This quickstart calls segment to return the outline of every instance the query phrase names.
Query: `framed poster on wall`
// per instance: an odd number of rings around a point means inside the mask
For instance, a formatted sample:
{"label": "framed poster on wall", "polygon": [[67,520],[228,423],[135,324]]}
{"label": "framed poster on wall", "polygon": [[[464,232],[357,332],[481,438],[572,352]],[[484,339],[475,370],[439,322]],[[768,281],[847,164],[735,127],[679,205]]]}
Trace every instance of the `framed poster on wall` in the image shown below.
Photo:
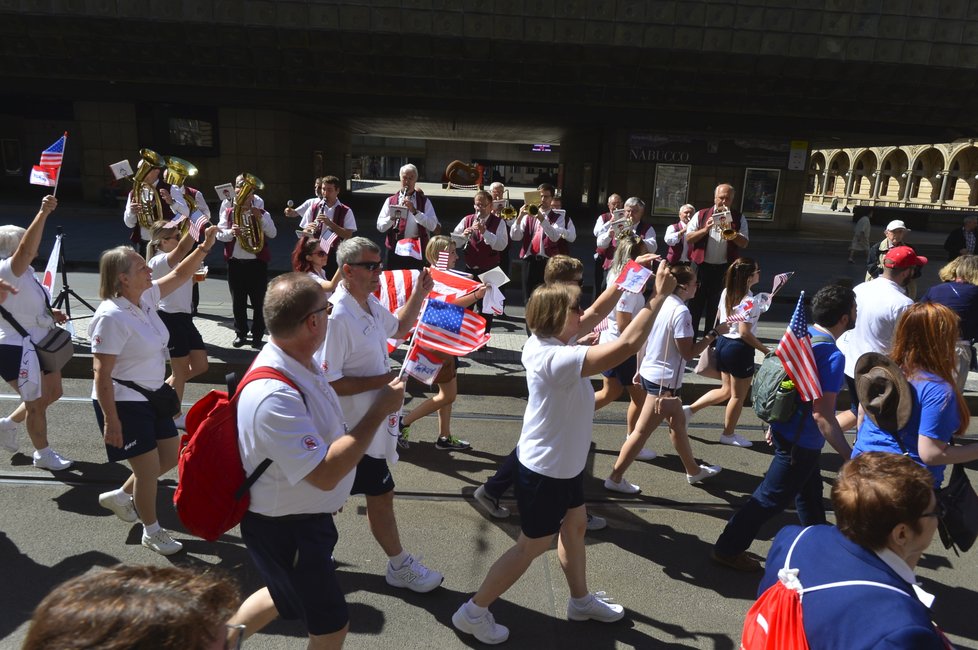
{"label": "framed poster on wall", "polygon": [[773,220],[780,176],[780,169],[746,168],[742,196],[741,213],[749,219],[771,221]]}
{"label": "framed poster on wall", "polygon": [[655,176],[653,198],[652,215],[661,215],[674,217],[678,215],[680,207],[687,202],[691,165],[679,165],[657,164],[655,168]]}

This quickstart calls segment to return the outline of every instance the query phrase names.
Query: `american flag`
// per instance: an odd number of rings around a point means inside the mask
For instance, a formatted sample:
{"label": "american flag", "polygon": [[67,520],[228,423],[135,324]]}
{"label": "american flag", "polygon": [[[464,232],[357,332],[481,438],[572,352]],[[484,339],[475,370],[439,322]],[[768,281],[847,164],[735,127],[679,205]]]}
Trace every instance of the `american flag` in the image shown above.
{"label": "american flag", "polygon": [[774,277],[772,289],[771,294],[772,296],[777,293],[792,276],[793,276],[794,272],[787,272],[778,274]]}
{"label": "american flag", "polygon": [[339,237],[335,232],[330,229],[323,227],[320,236],[320,245],[323,250],[328,253],[332,245]]}
{"label": "american flag", "polygon": [[435,268],[441,270],[448,270],[448,265],[449,261],[450,253],[449,251],[439,251],[437,260],[435,264]]}
{"label": "american flag", "polygon": [[39,166],[46,167],[52,167],[57,168],[61,166],[63,158],[63,153],[66,142],[67,132],[62,137],[49,147],[42,152],[40,159]]}
{"label": "american flag", "polygon": [[427,299],[416,329],[417,344],[425,348],[443,352],[457,356],[463,356],[484,346],[491,337],[485,333],[486,322],[483,317],[459,306],[435,299]]}
{"label": "american flag", "polygon": [[800,296],[788,327],[775,352],[777,356],[782,362],[789,378],[794,382],[802,401],[811,401],[820,398],[822,394],[804,310],[804,291]]}
{"label": "american flag", "polygon": [[203,232],[210,223],[207,215],[204,214],[198,210],[190,217],[190,222],[189,231],[194,240],[199,241]]}

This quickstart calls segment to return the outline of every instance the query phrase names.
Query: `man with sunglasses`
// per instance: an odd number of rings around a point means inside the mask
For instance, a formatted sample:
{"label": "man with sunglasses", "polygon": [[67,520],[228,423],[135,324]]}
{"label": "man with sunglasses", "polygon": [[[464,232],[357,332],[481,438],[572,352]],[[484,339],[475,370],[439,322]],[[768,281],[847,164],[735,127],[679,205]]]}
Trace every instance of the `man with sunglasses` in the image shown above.
{"label": "man with sunglasses", "polygon": [[[378,393],[396,377],[390,366],[387,340],[404,338],[415,324],[424,300],[435,284],[427,270],[421,270],[415,288],[407,302],[395,315],[386,310],[372,293],[378,288],[382,269],[380,246],[363,237],[353,237],[341,243],[337,254],[342,280],[330,300],[334,305],[324,346],[317,356],[328,380],[338,395],[344,415],[348,421],[357,421],[372,411]],[[394,483],[388,463],[396,462],[399,412],[398,407],[386,413],[386,421],[377,428],[372,442],[358,465],[351,493],[365,495],[371,532],[389,559],[386,572],[387,584],[423,593],[436,589],[444,579],[441,573],[429,569],[401,546],[394,509]]]}

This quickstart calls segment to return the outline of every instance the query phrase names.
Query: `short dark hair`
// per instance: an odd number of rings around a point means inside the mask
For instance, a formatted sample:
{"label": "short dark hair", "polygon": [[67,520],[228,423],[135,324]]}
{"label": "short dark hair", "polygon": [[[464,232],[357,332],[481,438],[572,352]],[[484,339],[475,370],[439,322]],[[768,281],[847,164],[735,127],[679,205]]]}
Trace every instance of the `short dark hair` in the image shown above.
{"label": "short dark hair", "polygon": [[537,191],[543,192],[544,191],[548,191],[552,197],[556,197],[555,189],[553,185],[548,183],[542,183],[537,187]]}
{"label": "short dark hair", "polygon": [[820,289],[812,299],[812,312],[814,323],[827,328],[834,327],[844,315],[850,315],[852,307],[855,303],[855,294],[850,288],[837,284],[831,284]]}
{"label": "short dark hair", "polygon": [[341,181],[337,176],[333,175],[328,175],[321,178],[320,181],[321,185],[329,184],[333,186],[338,190],[342,189],[341,188]]}

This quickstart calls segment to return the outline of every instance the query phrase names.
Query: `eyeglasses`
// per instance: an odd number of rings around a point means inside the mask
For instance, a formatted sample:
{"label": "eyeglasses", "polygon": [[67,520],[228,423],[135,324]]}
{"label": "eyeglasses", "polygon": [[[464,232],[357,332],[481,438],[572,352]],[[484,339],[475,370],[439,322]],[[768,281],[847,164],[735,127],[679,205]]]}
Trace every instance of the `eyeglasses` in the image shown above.
{"label": "eyeglasses", "polygon": [[360,262],[348,263],[349,266],[353,266],[360,267],[372,272],[374,271],[381,270],[384,268],[383,262],[379,261],[373,261],[369,262]]}
{"label": "eyeglasses", "polygon": [[225,624],[227,634],[224,646],[225,650],[241,650],[243,643],[246,625],[242,624]]}
{"label": "eyeglasses", "polygon": [[312,311],[305,315],[301,320],[304,321],[310,317],[321,312],[325,311],[328,317],[330,315],[333,309],[333,304],[329,302],[324,306]]}

